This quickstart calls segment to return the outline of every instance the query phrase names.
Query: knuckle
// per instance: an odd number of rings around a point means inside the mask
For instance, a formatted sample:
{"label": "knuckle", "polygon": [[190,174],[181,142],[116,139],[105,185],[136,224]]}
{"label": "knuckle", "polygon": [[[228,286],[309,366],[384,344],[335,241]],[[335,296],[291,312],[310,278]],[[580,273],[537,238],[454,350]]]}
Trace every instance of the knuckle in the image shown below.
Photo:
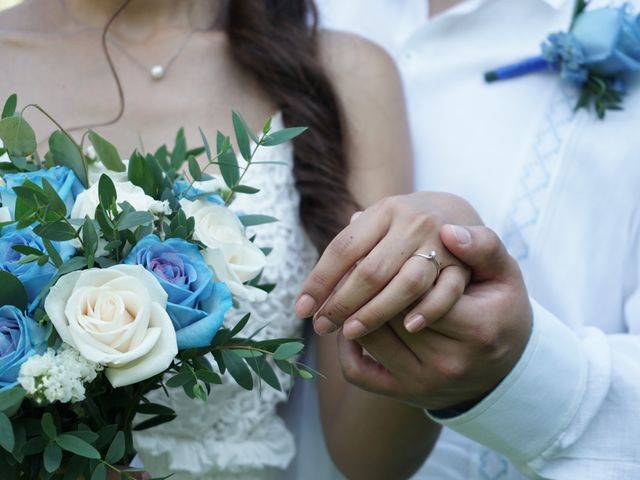
{"label": "knuckle", "polygon": [[474,328],[472,333],[475,343],[484,351],[494,351],[499,348],[500,340],[500,336],[498,330],[493,325],[481,324]]}
{"label": "knuckle", "polygon": [[361,262],[360,262],[356,268],[356,273],[358,280],[368,286],[373,287],[382,286],[386,281],[386,269],[383,262],[367,257]]}
{"label": "knuckle", "polygon": [[459,357],[448,357],[439,362],[438,366],[438,370],[443,377],[449,382],[455,383],[465,378],[469,371],[469,365],[465,360]]}
{"label": "knuckle", "polygon": [[428,280],[427,275],[427,269],[408,269],[403,276],[403,284],[406,291],[408,293],[412,296],[423,293],[426,289]]}
{"label": "knuckle", "polygon": [[412,214],[409,219],[409,231],[413,234],[421,234],[423,235],[428,232],[432,232],[436,230],[439,222],[435,215],[428,213],[422,212],[418,212]]}
{"label": "knuckle", "polygon": [[341,258],[348,257],[353,247],[354,242],[354,238],[353,234],[349,234],[345,233],[337,236],[327,247],[325,254],[331,257]]}

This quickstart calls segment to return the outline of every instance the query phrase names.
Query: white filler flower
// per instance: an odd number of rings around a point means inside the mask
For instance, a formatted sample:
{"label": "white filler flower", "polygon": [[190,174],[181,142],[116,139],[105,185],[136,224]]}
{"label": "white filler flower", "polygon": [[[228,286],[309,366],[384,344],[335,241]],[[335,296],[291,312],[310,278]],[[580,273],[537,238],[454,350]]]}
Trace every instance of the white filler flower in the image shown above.
{"label": "white filler flower", "polygon": [[85,384],[94,380],[98,372],[102,370],[102,366],[86,359],[75,349],[64,343],[59,350],[49,349],[43,354],[30,357],[20,368],[18,380],[21,385],[27,392],[32,397],[39,403],[47,402],[52,403],[57,401],[65,403],[82,401],[85,397]]}
{"label": "white filler flower", "polygon": [[118,265],[105,269],[91,269],[62,276],[51,289],[45,303],[45,310],[63,341],[78,349],[85,359],[105,365],[105,375],[114,387],[130,385],[149,378],[166,370],[178,353],[175,329],[166,311],[167,295],[154,276],[140,265]]}

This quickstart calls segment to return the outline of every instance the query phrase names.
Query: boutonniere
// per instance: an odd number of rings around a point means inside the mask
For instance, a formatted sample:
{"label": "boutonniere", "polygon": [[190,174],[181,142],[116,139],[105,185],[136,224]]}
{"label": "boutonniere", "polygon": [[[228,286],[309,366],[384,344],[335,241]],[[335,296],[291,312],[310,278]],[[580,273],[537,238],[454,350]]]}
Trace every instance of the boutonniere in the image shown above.
{"label": "boutonniere", "polygon": [[541,46],[541,54],[517,63],[507,65],[485,73],[485,81],[491,82],[513,78],[535,72],[548,70],[557,72],[564,81],[574,84],[581,91],[576,107],[590,109],[592,105],[598,117],[604,118],[607,110],[622,110],[622,97],[626,92],[624,78],[626,73],[640,71],[640,16],[631,14],[626,6],[602,8],[586,11],[586,0],[578,0],[572,24],[569,31],[551,34]]}

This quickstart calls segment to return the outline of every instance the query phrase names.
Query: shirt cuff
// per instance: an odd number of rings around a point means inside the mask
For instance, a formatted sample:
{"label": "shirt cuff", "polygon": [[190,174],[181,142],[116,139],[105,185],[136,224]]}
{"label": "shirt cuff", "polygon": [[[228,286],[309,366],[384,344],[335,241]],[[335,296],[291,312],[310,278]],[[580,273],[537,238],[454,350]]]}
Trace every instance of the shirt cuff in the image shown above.
{"label": "shirt cuff", "polygon": [[586,389],[588,360],[577,335],[550,313],[532,300],[533,315],[534,319],[531,337],[518,363],[493,392],[470,410],[450,418],[438,418],[426,412],[431,419],[508,457],[516,463],[526,463],[548,449],[567,427],[580,405]]}

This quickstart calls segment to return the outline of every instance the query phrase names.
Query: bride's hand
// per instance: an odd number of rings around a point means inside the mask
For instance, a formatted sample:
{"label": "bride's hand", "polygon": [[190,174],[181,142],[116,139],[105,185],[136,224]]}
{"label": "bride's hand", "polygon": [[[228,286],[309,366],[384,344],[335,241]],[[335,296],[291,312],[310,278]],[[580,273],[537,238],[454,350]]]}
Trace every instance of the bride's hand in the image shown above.
{"label": "bride's hand", "polygon": [[[413,194],[386,198],[354,217],[351,223],[331,242],[304,284],[296,304],[296,313],[301,317],[314,316],[314,328],[318,334],[328,334],[343,326],[343,334],[348,339],[359,338],[375,330],[398,315],[403,315],[405,328],[411,332],[418,332],[447,313],[461,296],[469,279],[469,270],[444,247],[440,238],[440,229],[444,224],[481,225],[481,220],[473,208],[465,201],[453,195],[442,193],[420,192]],[[441,269],[435,285],[437,271],[435,263],[416,254],[428,254],[435,250]]]}

